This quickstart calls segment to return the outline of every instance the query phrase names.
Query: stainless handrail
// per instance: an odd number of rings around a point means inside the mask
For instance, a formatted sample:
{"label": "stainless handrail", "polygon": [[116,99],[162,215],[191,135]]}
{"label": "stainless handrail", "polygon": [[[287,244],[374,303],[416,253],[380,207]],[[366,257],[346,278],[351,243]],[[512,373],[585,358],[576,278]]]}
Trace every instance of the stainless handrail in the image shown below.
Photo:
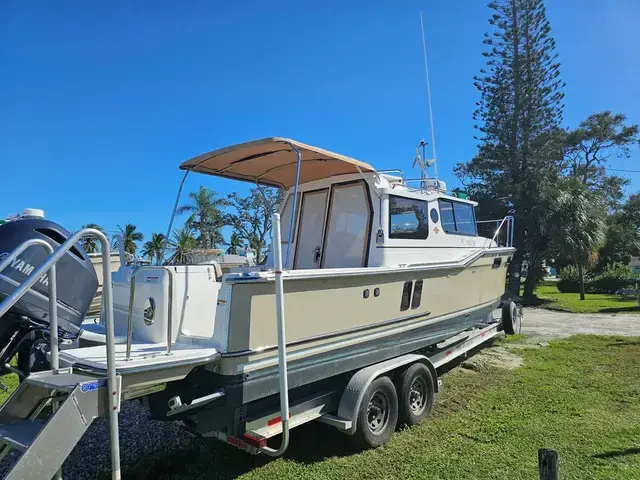
{"label": "stainless handrail", "polygon": [[292,209],[289,224],[289,228],[287,252],[285,262],[285,267],[289,267],[289,262],[290,254],[292,243],[294,236],[293,227],[295,222],[294,221],[298,212],[297,211],[297,202],[299,186],[299,179],[301,167],[301,163],[302,159],[300,150],[292,143],[288,142],[289,144],[295,152],[297,157],[296,176],[293,197]]}
{"label": "stainless handrail", "polygon": [[[136,276],[139,271],[146,267],[136,267],[131,275],[131,279],[128,316],[127,342],[126,351],[126,360],[129,362],[132,348],[133,324],[133,315],[135,295]],[[170,268],[165,266],[155,266],[146,268],[162,269],[167,271],[169,275],[169,287],[168,310],[167,350],[166,355],[170,355],[172,346],[172,332],[173,310],[173,291],[174,275]]]}
{"label": "stainless handrail", "polygon": [[277,330],[278,348],[278,371],[279,383],[280,411],[282,430],[282,440],[280,445],[277,450],[266,446],[261,448],[261,452],[274,457],[282,455],[288,447],[289,443],[289,415],[288,376],[287,355],[285,311],[284,298],[282,253],[281,240],[280,217],[279,213],[274,213],[272,217],[272,240],[274,255],[275,277],[275,291]]}
{"label": "stainless handrail", "polygon": [[476,221],[476,224],[487,223],[496,223],[497,227],[495,232],[492,238],[491,237],[489,248],[491,248],[491,244],[495,241],[497,245],[498,243],[496,240],[498,235],[502,228],[502,226],[506,224],[506,240],[505,238],[506,247],[513,247],[514,223],[514,216],[508,215],[501,220],[497,219]]}
{"label": "stainless handrail", "polygon": [[[100,241],[102,249],[103,283],[103,294],[106,318],[106,332],[107,380],[109,404],[109,420],[112,472],[112,479],[117,480],[121,479],[120,462],[118,412],[118,403],[120,396],[117,380],[115,362],[115,342],[111,274],[110,244],[105,234],[99,230],[88,228],[76,232],[61,245],[18,287],[0,304],[0,318],[49,271],[49,283],[55,283],[55,264],[83,237],[95,237]],[[57,297],[50,297],[50,315],[51,335],[57,337]],[[8,263],[6,258],[3,264]],[[54,360],[52,354],[52,367]],[[53,350],[58,350],[56,345]]]}

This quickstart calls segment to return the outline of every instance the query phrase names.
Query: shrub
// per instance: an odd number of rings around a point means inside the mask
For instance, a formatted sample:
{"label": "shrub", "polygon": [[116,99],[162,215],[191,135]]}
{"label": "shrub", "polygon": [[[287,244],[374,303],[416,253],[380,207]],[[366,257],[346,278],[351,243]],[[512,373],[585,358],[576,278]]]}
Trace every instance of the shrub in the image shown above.
{"label": "shrub", "polygon": [[[560,275],[560,279],[557,283],[557,287],[560,292],[565,293],[577,293],[580,291],[579,284],[579,276],[577,267],[572,265],[568,265],[561,270]],[[585,283],[587,281],[585,277]]]}
{"label": "shrub", "polygon": [[606,266],[604,270],[598,275],[589,281],[587,291],[594,293],[614,293],[623,288],[632,287],[638,281],[638,277],[634,275],[630,266],[618,263],[614,263]]}

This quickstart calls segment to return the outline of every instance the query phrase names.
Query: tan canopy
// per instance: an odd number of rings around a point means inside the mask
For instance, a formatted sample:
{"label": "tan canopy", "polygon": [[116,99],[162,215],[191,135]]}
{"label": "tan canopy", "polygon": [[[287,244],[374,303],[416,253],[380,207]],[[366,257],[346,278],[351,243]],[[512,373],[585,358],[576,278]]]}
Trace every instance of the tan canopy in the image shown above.
{"label": "tan canopy", "polygon": [[300,184],[346,174],[373,172],[374,168],[369,164],[335,153],[285,138],[272,137],[230,146],[197,156],[181,164],[180,169],[263,184],[288,189],[295,185],[297,161],[297,156],[292,145],[301,152]]}

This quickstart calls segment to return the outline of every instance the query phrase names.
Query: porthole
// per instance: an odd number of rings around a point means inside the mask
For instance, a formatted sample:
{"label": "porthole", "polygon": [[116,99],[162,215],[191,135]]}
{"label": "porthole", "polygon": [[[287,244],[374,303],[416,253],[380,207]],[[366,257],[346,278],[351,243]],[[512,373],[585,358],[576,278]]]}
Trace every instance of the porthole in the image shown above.
{"label": "porthole", "polygon": [[439,218],[439,216],[438,212],[436,208],[432,208],[430,211],[430,217],[432,221],[434,224],[438,222]]}
{"label": "porthole", "polygon": [[154,322],[155,318],[156,304],[154,298],[149,298],[145,301],[143,313],[143,317],[144,321],[147,326],[151,326]]}
{"label": "porthole", "polygon": [[365,299],[369,298],[370,294],[370,293],[369,289],[365,289],[363,292],[363,298]]}

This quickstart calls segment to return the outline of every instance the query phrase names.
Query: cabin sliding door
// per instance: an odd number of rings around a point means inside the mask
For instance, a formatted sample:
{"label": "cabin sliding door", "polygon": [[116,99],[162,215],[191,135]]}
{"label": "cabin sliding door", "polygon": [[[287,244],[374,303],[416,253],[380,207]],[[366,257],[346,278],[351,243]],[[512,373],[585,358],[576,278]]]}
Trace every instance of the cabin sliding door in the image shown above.
{"label": "cabin sliding door", "polygon": [[366,266],[367,245],[370,234],[370,221],[372,213],[367,191],[363,180],[352,183],[334,186],[331,193],[324,250],[322,261],[322,268],[335,268],[358,267]]}
{"label": "cabin sliding door", "polygon": [[322,245],[327,201],[329,189],[323,189],[304,193],[302,198],[301,209],[296,245],[295,247],[296,251],[294,269],[309,269],[320,268],[320,262],[322,254]]}

